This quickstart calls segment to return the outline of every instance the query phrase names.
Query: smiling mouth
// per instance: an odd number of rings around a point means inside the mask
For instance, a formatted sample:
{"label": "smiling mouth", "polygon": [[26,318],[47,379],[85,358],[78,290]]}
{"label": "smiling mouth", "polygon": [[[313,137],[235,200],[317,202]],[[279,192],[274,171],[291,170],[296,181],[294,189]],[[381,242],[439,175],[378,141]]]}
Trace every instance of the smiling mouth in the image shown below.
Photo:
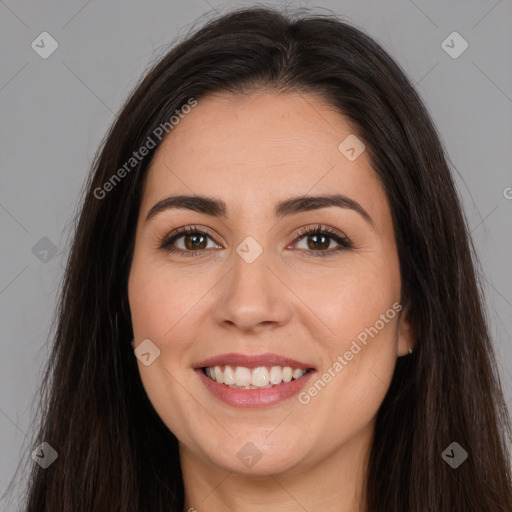
{"label": "smiling mouth", "polygon": [[267,389],[281,385],[301,378],[314,369],[293,368],[289,366],[277,366],[249,368],[241,366],[220,366],[204,367],[200,369],[208,378],[220,384],[223,384],[232,389]]}

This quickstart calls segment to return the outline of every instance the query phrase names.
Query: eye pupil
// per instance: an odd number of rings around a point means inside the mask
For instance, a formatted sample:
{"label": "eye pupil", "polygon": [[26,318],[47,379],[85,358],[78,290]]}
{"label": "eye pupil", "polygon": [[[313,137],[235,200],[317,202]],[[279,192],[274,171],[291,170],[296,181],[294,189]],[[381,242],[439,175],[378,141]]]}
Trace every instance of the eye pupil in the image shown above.
{"label": "eye pupil", "polygon": [[[308,241],[308,246],[311,248],[317,248],[315,249],[322,248],[327,249],[329,245],[329,242],[328,237],[319,234],[315,234],[308,237],[308,240],[314,239],[317,241],[315,241],[312,246]],[[317,242],[319,238],[323,239],[323,242],[317,243]]]}
{"label": "eye pupil", "polygon": [[[192,235],[186,235],[185,238],[185,246],[189,249],[197,249],[200,244],[204,243],[205,237],[204,235],[198,234],[194,234]],[[192,238],[193,241],[191,246],[189,246],[189,242],[190,242]],[[202,239],[201,241],[198,239]],[[205,247],[201,247],[199,248],[203,248]]]}

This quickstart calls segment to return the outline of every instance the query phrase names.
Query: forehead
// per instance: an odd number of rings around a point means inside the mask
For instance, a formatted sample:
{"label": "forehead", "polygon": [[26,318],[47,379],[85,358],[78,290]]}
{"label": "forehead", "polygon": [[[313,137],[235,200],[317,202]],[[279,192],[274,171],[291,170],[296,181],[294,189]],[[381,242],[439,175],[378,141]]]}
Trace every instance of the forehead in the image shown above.
{"label": "forehead", "polygon": [[162,143],[153,158],[145,186],[142,211],[149,209],[153,203],[172,193],[200,194],[223,198],[233,211],[244,207],[248,209],[269,203],[269,209],[279,200],[294,195],[329,193],[337,192],[353,196],[356,200],[367,203],[369,210],[386,207],[384,195],[365,150],[352,162],[338,146],[349,137],[355,137],[355,131],[349,120],[317,96],[301,93],[257,93],[249,95],[217,94],[200,99],[195,107],[181,119]]}

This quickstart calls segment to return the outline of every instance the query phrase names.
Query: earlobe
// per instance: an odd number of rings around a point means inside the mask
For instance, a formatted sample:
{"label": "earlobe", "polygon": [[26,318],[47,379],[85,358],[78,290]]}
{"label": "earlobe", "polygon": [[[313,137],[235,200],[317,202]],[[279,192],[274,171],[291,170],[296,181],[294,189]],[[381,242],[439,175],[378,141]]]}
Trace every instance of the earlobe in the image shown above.
{"label": "earlobe", "polygon": [[397,355],[400,357],[406,355],[408,355],[412,353],[414,349],[416,341],[415,336],[415,330],[411,322],[409,312],[409,308],[407,307],[402,310],[399,321],[398,330],[398,351]]}

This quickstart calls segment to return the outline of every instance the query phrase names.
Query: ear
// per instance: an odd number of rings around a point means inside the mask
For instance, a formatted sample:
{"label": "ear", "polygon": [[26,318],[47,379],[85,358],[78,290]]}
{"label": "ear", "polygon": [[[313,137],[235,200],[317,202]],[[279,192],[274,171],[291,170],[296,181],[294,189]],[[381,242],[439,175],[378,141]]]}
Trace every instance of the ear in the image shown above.
{"label": "ear", "polygon": [[410,318],[409,307],[406,306],[400,313],[400,316],[398,326],[398,347],[397,356],[399,357],[409,355],[411,349],[414,350],[416,339],[415,330]]}

